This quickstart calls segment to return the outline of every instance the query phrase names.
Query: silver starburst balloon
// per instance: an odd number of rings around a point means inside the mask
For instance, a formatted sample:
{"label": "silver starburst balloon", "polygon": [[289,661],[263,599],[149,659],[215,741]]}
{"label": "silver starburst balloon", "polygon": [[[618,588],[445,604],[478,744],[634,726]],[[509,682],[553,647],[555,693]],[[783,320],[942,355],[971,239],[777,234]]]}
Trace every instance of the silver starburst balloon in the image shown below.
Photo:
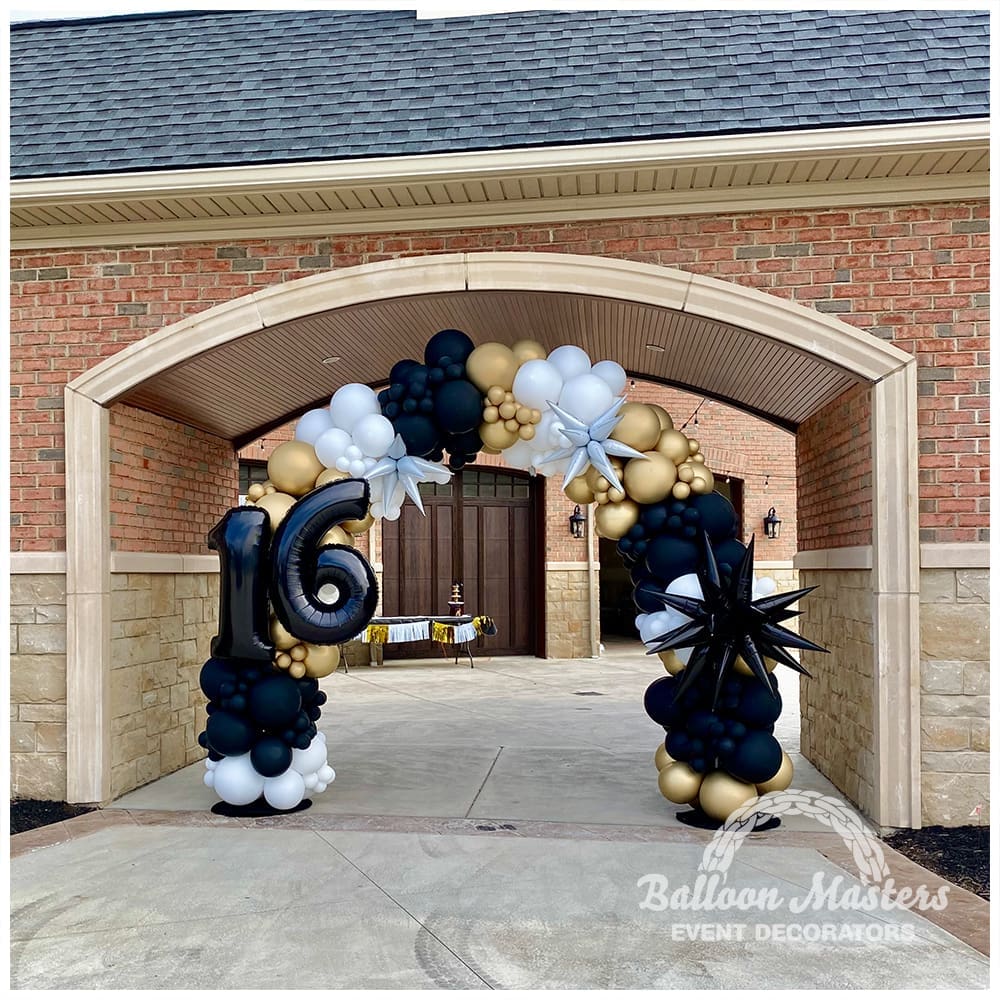
{"label": "silver starburst balloon", "polygon": [[617,489],[622,490],[622,485],[608,456],[631,458],[645,458],[641,452],[609,437],[621,418],[619,411],[626,400],[624,396],[615,400],[611,407],[589,424],[550,402],[550,406],[564,424],[561,432],[570,442],[570,446],[547,454],[538,459],[536,465],[541,467],[547,464],[569,459],[569,464],[566,470],[563,488],[592,465]]}
{"label": "silver starburst balloon", "polygon": [[386,456],[364,475],[371,482],[373,516],[385,516],[389,520],[397,520],[406,495],[410,496],[420,511],[424,512],[419,490],[419,482],[447,483],[453,474],[446,467],[406,453],[405,444],[397,434]]}

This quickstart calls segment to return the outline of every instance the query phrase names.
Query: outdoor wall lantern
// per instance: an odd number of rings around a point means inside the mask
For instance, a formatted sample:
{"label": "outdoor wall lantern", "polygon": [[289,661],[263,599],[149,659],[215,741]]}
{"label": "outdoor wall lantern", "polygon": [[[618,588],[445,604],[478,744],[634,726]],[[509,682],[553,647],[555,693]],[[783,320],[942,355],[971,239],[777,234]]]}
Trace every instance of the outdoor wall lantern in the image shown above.
{"label": "outdoor wall lantern", "polygon": [[580,506],[576,505],[573,513],[569,518],[570,532],[572,537],[577,538],[584,538],[584,526],[586,522],[586,518],[581,512]]}
{"label": "outdoor wall lantern", "polygon": [[779,537],[780,531],[781,519],[777,517],[775,508],[771,507],[763,521],[764,525],[765,534],[767,538],[775,539]]}

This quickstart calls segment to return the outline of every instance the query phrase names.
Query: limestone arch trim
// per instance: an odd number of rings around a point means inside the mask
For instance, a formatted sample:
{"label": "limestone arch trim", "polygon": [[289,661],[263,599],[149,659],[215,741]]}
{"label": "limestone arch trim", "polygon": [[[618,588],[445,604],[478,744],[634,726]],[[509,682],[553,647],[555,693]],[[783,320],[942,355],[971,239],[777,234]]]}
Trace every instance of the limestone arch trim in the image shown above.
{"label": "limestone arch trim", "polygon": [[876,770],[874,820],[884,826],[919,826],[919,592],[916,452],[917,448],[915,359],[897,348],[839,320],[778,297],[726,281],[659,266],[609,258],[537,252],[482,252],[432,255],[360,265],[271,286],[189,317],[129,346],[73,380],[66,388],[67,550],[68,671],[75,701],[67,706],[69,801],[105,801],[110,789],[107,628],[110,591],[107,406],[141,382],[196,355],[274,325],[320,311],[384,299],[432,293],[489,290],[594,294],[663,307],[722,322],[788,345],[836,365],[873,386],[873,589],[877,622],[874,680]]}

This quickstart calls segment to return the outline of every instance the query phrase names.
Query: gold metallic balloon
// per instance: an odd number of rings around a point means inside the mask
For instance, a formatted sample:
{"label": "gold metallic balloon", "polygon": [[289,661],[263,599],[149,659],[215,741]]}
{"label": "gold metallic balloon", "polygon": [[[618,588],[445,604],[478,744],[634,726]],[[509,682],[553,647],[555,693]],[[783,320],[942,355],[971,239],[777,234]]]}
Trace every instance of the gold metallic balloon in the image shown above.
{"label": "gold metallic balloon", "polygon": [[515,418],[518,408],[514,402],[504,402],[498,406],[500,419],[501,418],[506,421]]}
{"label": "gold metallic balloon", "polygon": [[640,512],[638,505],[630,500],[619,503],[607,503],[598,507],[595,513],[595,529],[598,535],[602,537],[617,540],[623,537],[638,521]]}
{"label": "gold metallic balloon", "polygon": [[755,786],[760,794],[775,791],[782,791],[791,786],[794,776],[794,766],[792,760],[786,752],[782,750],[782,762],[777,773],[766,782],[759,783]]}
{"label": "gold metallic balloon", "polygon": [[324,469],[317,477],[314,484],[317,488],[328,483],[339,481],[350,478],[350,474],[334,468],[332,469]]}
{"label": "gold metallic balloon", "polygon": [[609,437],[642,452],[654,450],[661,433],[660,419],[654,410],[646,404],[635,402],[624,403],[619,412],[620,418]]}
{"label": "gold metallic balloon", "polygon": [[328,530],[323,536],[320,541],[320,545],[330,545],[335,544],[353,546],[353,536],[346,531],[341,525],[335,525]]}
{"label": "gold metallic balloon", "polygon": [[666,650],[659,653],[658,655],[665,668],[670,675],[674,676],[684,669],[684,664],[679,659],[674,650]]}
{"label": "gold metallic balloon", "polygon": [[288,669],[293,662],[290,656],[287,652],[282,652],[277,654],[274,661],[276,666],[282,669]]}
{"label": "gold metallic balloon", "polygon": [[647,504],[657,503],[670,495],[671,489],[676,481],[676,468],[670,459],[656,451],[648,451],[642,459],[636,458],[629,461],[624,469],[624,488],[629,497],[638,503]]}
{"label": "gold metallic balloon", "polygon": [[479,430],[481,439],[485,445],[502,451],[516,443],[519,439],[517,433],[508,430],[503,422],[485,423],[480,425]]}
{"label": "gold metallic balloon", "polygon": [[263,485],[258,483],[250,486],[246,495],[248,501],[255,502],[265,495],[265,489]]}
{"label": "gold metallic balloon", "polygon": [[600,505],[605,505],[609,503],[609,494],[607,490],[601,491],[595,494],[595,501]]}
{"label": "gold metallic balloon", "polygon": [[304,661],[308,651],[306,645],[300,642],[289,650],[289,654],[293,660],[299,662]]}
{"label": "gold metallic balloon", "polygon": [[[756,676],[742,656],[737,656],[734,662],[733,669],[738,673],[744,676]],[[777,665],[777,661],[773,659],[765,657],[764,660],[765,667],[768,672],[772,672]]]}
{"label": "gold metallic balloon", "polygon": [[702,775],[694,770],[685,762],[675,761],[659,771],[658,784],[661,794],[670,801],[677,804],[685,804],[693,802],[698,796],[703,783]]}
{"label": "gold metallic balloon", "polygon": [[490,405],[484,408],[482,416],[483,422],[491,424],[496,423],[500,418],[499,408],[495,405]]}
{"label": "gold metallic balloon", "polygon": [[518,367],[530,360],[547,358],[548,353],[544,347],[536,341],[528,339],[523,339],[514,343],[511,348],[512,353]]}
{"label": "gold metallic balloon", "polygon": [[[364,518],[356,520],[345,521],[340,524],[343,530],[353,536],[366,533],[372,526],[375,522],[375,519],[369,511]],[[353,544],[353,538],[352,540],[346,544]]]}
{"label": "gold metallic balloon", "polygon": [[687,437],[680,431],[671,429],[662,431],[654,449],[669,458],[675,465],[686,461],[690,455]]}
{"label": "gold metallic balloon", "polygon": [[489,403],[494,406],[498,406],[505,401],[506,395],[506,391],[502,386],[494,385],[489,388],[486,393]]}
{"label": "gold metallic balloon", "polygon": [[689,454],[694,455],[700,451],[700,443],[697,439],[691,438],[688,441]]}
{"label": "gold metallic balloon", "polygon": [[525,406],[518,406],[516,410],[515,417],[520,424],[524,425],[532,423],[532,416],[534,411],[530,408]]}
{"label": "gold metallic balloon", "polygon": [[584,474],[587,485],[594,493],[603,492],[610,488],[612,484],[600,471],[596,466],[590,465]]}
{"label": "gold metallic balloon", "polygon": [[267,511],[271,522],[272,531],[276,529],[296,501],[296,498],[287,494],[275,492],[267,494],[257,501],[256,506]]}
{"label": "gold metallic balloon", "polygon": [[594,494],[588,485],[584,476],[580,475],[571,480],[567,485],[564,491],[566,496],[575,503],[580,504],[589,504],[594,502]]}
{"label": "gold metallic balloon", "polygon": [[270,637],[277,649],[284,651],[289,650],[301,642],[298,638],[292,635],[276,617],[272,616],[270,623]]}
{"label": "gold metallic balloon", "polygon": [[335,645],[324,645],[306,644],[307,653],[303,661],[306,676],[319,679],[333,673],[338,667],[341,657],[340,648]]}
{"label": "gold metallic balloon", "polygon": [[609,502],[621,502],[625,500],[627,495],[624,491],[613,487],[611,487],[607,492]]}
{"label": "gold metallic balloon", "polygon": [[516,420],[512,417],[504,420],[504,425],[507,430],[515,435],[519,435],[520,426]]}
{"label": "gold metallic balloon", "polygon": [[672,489],[672,494],[675,499],[682,500],[686,500],[691,494],[691,488],[687,483],[681,482],[676,482]]}
{"label": "gold metallic balloon", "polygon": [[683,482],[690,484],[694,478],[695,474],[694,470],[691,464],[686,462],[678,466],[677,467],[677,479]]}
{"label": "gold metallic balloon", "polygon": [[264,485],[264,489],[265,495],[275,494],[277,491],[273,484],[267,481]]}
{"label": "gold metallic balloon", "polygon": [[754,785],[739,780],[722,770],[715,770],[704,777],[698,796],[699,805],[704,813],[719,822],[723,822],[737,809],[757,797],[757,790]]}
{"label": "gold metallic balloon", "polygon": [[303,662],[295,661],[290,664],[289,673],[294,679],[302,679],[306,674],[306,670]]}
{"label": "gold metallic balloon", "polygon": [[699,474],[694,476],[690,484],[692,492],[701,495],[707,494],[713,492],[714,482],[714,477],[701,475]]}
{"label": "gold metallic balloon", "polygon": [[532,424],[527,423],[525,424],[520,424],[519,427],[518,433],[521,440],[530,441],[536,436],[536,429]]}
{"label": "gold metallic balloon", "polygon": [[301,496],[313,489],[317,478],[325,469],[319,460],[312,445],[302,441],[289,441],[278,446],[268,460],[268,476],[278,491],[295,496]]}
{"label": "gold metallic balloon", "polygon": [[673,421],[669,414],[663,407],[658,404],[645,404],[655,411],[660,423],[661,431],[673,429]]}
{"label": "gold metallic balloon", "polygon": [[467,378],[485,394],[494,386],[499,386],[506,391],[511,389],[518,366],[511,348],[496,342],[490,342],[475,348],[466,361]]}
{"label": "gold metallic balloon", "polygon": [[674,760],[667,752],[663,743],[660,743],[656,749],[654,760],[658,771],[662,771],[665,767],[674,762]]}

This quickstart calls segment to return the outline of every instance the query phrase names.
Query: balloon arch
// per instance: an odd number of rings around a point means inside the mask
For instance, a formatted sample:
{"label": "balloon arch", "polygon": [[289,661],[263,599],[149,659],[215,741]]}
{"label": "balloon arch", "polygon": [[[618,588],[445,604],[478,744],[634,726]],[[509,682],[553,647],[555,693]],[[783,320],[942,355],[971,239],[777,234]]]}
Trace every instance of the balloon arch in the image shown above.
{"label": "balloon arch", "polygon": [[339,388],[328,405],[300,417],[293,441],[278,446],[268,458],[268,482],[250,487],[246,506],[230,510],[209,535],[209,546],[219,551],[222,575],[219,631],[200,676],[209,718],[199,741],[207,750],[205,781],[228,806],[299,809],[308,793],[321,793],[335,776],[317,723],[325,697],[317,681],[338,668],[340,644],[362,634],[375,612],[379,592],[371,567],[351,543],[378,519],[397,519],[407,495],[422,512],[419,484],[446,482],[481,452],[502,456],[508,465],[546,475],[562,475],[565,495],[578,504],[596,504],[595,531],[614,541],[633,581],[639,636],[667,671],[645,691],[645,710],[667,733],[656,754],[660,791],[670,802],[694,806],[717,822],[759,794],[789,787],[793,765],[772,734],[782,704],[773,670],[779,662],[805,674],[785,648],[822,649],[780,624],[797,614],[788,607],[809,590],[777,594],[774,580],[753,574],[753,544],[738,541],[736,511],[719,492],[698,441],[677,430],[662,406],[625,401],[626,371],[613,360],[593,361],[579,346],[563,345],[550,352],[532,340],[475,345],[464,332],[443,329],[427,342],[423,361],[397,361],[382,393],[355,382]]}

